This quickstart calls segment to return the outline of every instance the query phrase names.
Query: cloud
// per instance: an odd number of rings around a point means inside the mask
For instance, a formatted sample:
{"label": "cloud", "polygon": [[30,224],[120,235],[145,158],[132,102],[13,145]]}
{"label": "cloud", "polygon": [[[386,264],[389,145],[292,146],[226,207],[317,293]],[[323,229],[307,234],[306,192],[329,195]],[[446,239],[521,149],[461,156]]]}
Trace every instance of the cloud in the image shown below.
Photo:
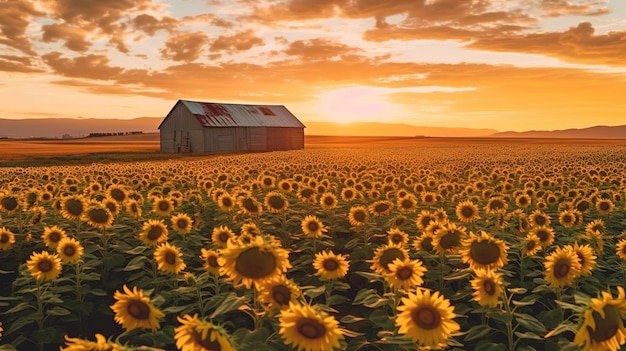
{"label": "cloud", "polygon": [[148,14],[140,14],[133,19],[133,24],[135,29],[142,31],[151,36],[155,35],[158,30],[164,30],[170,32],[174,31],[178,25],[178,20],[172,17],[165,17],[158,19],[155,17]]}
{"label": "cloud", "polygon": [[340,57],[347,54],[352,54],[362,52],[362,49],[353,47],[343,44],[334,42],[324,38],[316,38],[308,40],[298,40],[290,43],[288,48],[283,52],[289,55],[296,56],[304,60],[326,60]]}
{"label": "cloud", "polygon": [[579,4],[575,4],[568,0],[544,0],[539,3],[544,17],[557,17],[570,15],[587,16],[594,16],[603,15],[609,13],[608,7],[606,7],[608,1],[596,1]]}
{"label": "cloud", "polygon": [[203,52],[203,48],[207,43],[209,39],[207,35],[203,32],[184,32],[171,35],[164,44],[164,48],[161,49],[161,54],[163,58],[178,61],[190,62],[199,58]]}
{"label": "cloud", "polygon": [[209,49],[211,52],[222,51],[243,51],[248,50],[255,46],[261,45],[265,44],[262,38],[256,37],[254,31],[251,29],[239,32],[232,35],[223,35],[218,37],[214,40],[212,42]]}
{"label": "cloud", "polygon": [[34,66],[33,61],[30,57],[7,55],[0,55],[0,71],[10,72],[33,73],[40,73],[44,71]]}
{"label": "cloud", "polygon": [[305,19],[315,19],[333,17],[343,7],[347,6],[351,0],[317,0],[313,1],[307,0],[290,0],[279,2],[274,5],[264,7],[256,6],[245,19],[269,23],[277,21],[289,21]]}
{"label": "cloud", "polygon": [[11,0],[4,1],[0,7],[0,37],[0,43],[29,55],[35,55],[36,53],[32,48],[30,40],[26,35],[26,30],[29,25],[32,18],[46,15],[42,12],[37,10],[30,1],[22,0]]}
{"label": "cloud", "polygon": [[590,64],[600,64],[618,66],[626,66],[626,31],[614,31],[603,34],[596,34],[592,24],[588,22],[583,22],[563,32],[534,33],[522,35],[503,35],[490,38],[480,38],[466,47],[473,49],[508,52],[514,52],[538,54],[554,57],[567,61]]}
{"label": "cloud", "polygon": [[52,52],[41,56],[42,60],[59,75],[69,77],[84,78],[102,80],[113,80],[124,71],[122,68],[109,66],[110,61],[108,57],[101,55],[95,55],[93,54],[81,56],[71,59],[62,57],[62,54],[58,52]]}
{"label": "cloud", "polygon": [[60,40],[65,42],[65,47],[76,52],[86,52],[91,46],[91,42],[87,40],[88,33],[80,28],[66,25],[52,24],[42,26],[43,33],[42,38],[42,42],[54,42]]}

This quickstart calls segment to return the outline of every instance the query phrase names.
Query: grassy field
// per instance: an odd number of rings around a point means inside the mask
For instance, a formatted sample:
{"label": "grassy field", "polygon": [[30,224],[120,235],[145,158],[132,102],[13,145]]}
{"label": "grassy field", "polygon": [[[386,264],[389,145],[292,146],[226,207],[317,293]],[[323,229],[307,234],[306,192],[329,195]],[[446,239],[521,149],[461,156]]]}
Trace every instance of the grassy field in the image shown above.
{"label": "grassy field", "polygon": [[272,351],[317,350],[381,351],[427,349],[513,351],[618,350],[624,342],[626,306],[626,182],[626,140],[587,140],[349,137],[306,136],[304,150],[243,154],[184,156],[158,153],[158,135],[87,139],[0,141],[3,154],[0,178],[0,350],[118,349],[123,350],[188,350],[211,346],[216,349]]}

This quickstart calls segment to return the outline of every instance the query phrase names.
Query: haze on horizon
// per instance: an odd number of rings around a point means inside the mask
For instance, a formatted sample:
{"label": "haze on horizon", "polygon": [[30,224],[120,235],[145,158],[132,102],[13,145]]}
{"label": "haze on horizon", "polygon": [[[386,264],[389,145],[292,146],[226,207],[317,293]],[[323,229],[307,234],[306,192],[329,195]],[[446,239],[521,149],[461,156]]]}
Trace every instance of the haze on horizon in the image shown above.
{"label": "haze on horizon", "polygon": [[178,99],[233,103],[285,104],[302,122],[365,122],[404,123],[417,126],[481,128],[502,131],[549,130],[625,124],[626,103],[626,2],[618,0],[335,0],[313,1],[291,0],[188,0],[86,1],[0,0],[0,72],[0,118],[24,119],[50,117],[117,118],[164,117]]}

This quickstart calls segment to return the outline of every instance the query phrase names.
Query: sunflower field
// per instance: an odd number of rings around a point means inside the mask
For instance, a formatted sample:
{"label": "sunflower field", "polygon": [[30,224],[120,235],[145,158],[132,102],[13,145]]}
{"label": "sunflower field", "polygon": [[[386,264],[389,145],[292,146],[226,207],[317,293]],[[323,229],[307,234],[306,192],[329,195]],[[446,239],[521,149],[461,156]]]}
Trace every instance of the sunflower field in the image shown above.
{"label": "sunflower field", "polygon": [[407,144],[369,148],[348,146],[253,154],[213,156],[199,159],[0,169],[0,350],[215,350],[295,350],[299,351],[368,350],[619,350],[626,341],[626,199],[626,145],[494,142],[469,142],[465,144]]}

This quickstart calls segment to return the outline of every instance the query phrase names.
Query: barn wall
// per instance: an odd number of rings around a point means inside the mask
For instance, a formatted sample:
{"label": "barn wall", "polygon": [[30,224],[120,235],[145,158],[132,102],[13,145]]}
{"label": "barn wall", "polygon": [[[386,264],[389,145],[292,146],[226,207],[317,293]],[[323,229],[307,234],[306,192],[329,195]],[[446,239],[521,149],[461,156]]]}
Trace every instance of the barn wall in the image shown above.
{"label": "barn wall", "polygon": [[249,143],[247,139],[247,128],[243,127],[206,127],[204,130],[204,150],[207,152],[230,152],[249,151]]}
{"label": "barn wall", "polygon": [[268,151],[267,146],[267,128],[263,127],[246,127],[248,133],[247,137],[249,141],[249,151]]}
{"label": "barn wall", "polygon": [[303,128],[274,127],[275,128],[267,128],[267,151],[302,149],[304,146],[304,137]]}
{"label": "barn wall", "polygon": [[202,126],[197,120],[186,108],[182,103],[178,103],[163,121],[160,127],[160,147],[162,152],[170,153],[185,152],[202,152],[204,144],[202,130]]}

